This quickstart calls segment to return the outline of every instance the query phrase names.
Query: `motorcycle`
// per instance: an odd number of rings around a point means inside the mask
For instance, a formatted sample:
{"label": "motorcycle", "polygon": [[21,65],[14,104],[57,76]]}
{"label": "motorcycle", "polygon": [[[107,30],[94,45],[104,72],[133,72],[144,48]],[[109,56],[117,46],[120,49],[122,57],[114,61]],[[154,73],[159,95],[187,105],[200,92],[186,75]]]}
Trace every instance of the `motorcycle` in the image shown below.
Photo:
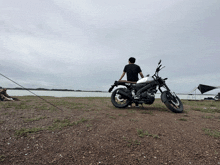
{"label": "motorcycle", "polygon": [[[155,100],[155,95],[159,89],[160,93],[161,91],[161,100],[166,106],[170,110],[175,113],[182,113],[183,111],[183,105],[181,101],[177,95],[168,88],[165,81],[169,78],[164,78],[164,79],[159,76],[159,73],[165,66],[162,67],[161,60],[160,60],[153,76],[148,76],[141,79],[136,82],[124,81],[115,81],[115,83],[110,87],[109,92],[110,92],[115,88],[113,87],[117,87],[120,85],[125,87],[120,87],[114,90],[111,95],[111,101],[114,106],[118,108],[125,108],[132,104],[132,103],[144,105],[142,104],[152,104]],[[161,89],[165,89],[164,91]]]}

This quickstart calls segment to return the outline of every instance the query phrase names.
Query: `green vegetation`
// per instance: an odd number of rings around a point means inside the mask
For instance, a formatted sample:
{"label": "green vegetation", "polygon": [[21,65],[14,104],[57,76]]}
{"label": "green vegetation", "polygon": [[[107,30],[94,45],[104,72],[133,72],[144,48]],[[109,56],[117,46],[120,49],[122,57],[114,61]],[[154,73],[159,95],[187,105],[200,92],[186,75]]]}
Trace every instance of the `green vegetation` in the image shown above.
{"label": "green vegetation", "polygon": [[128,121],[138,122],[140,120],[136,119],[131,119]]}
{"label": "green vegetation", "polygon": [[133,145],[140,145],[141,143],[141,142],[137,140],[129,139],[127,140],[124,136],[123,139],[127,141],[127,146],[130,147]]}
{"label": "green vegetation", "polygon": [[72,123],[67,119],[62,120],[58,119],[56,119],[53,121],[53,125],[48,127],[49,128],[34,128],[36,127],[32,128],[22,128],[18,130],[15,131],[15,136],[19,137],[20,136],[25,136],[25,137],[29,134],[38,132],[44,130],[54,130],[61,129],[65,127],[76,125],[77,125],[84,122],[88,121],[87,119],[83,118],[81,118],[81,119],[75,122],[72,122]]}
{"label": "green vegetation", "polygon": [[115,119],[117,118],[113,116],[109,116],[109,118]]}
{"label": "green vegetation", "polygon": [[187,121],[187,119],[185,118],[181,118],[177,120],[183,121]]}
{"label": "green vegetation", "polygon": [[45,115],[44,117],[40,117],[36,118],[25,119],[24,122],[29,122],[38,121],[42,119],[45,119],[46,117]]}
{"label": "green vegetation", "polygon": [[213,119],[215,117],[213,116],[202,116],[202,118],[207,119]]}
{"label": "green vegetation", "polygon": [[82,117],[80,120],[75,122],[75,125],[77,125],[81,123],[87,122],[89,120]]}
{"label": "green vegetation", "polygon": [[19,137],[17,136],[25,136],[26,138],[27,135],[31,133],[35,133],[40,131],[44,129],[40,128],[30,128],[24,129],[26,128],[21,128],[20,130],[16,130],[15,135],[15,136]]}
{"label": "green vegetation", "polygon": [[75,124],[73,123],[69,123],[71,122],[67,119],[62,120],[56,119],[53,121],[53,125],[48,127],[48,130],[51,130],[62,129],[63,127],[72,126]]}
{"label": "green vegetation", "polygon": [[86,124],[86,127],[92,127],[92,125],[90,124]]}
{"label": "green vegetation", "polygon": [[184,106],[187,107],[188,111],[191,110],[198,111],[206,113],[220,113],[220,102],[216,101],[203,101],[205,100],[201,101],[190,101],[182,100]]}
{"label": "green vegetation", "polygon": [[141,111],[142,114],[149,114],[153,116],[154,116],[153,112],[151,111]]}
{"label": "green vegetation", "polygon": [[220,113],[220,102],[218,101],[209,100],[193,101],[181,100],[184,106],[184,112],[188,112],[192,110],[195,111],[199,111],[205,113]]}
{"label": "green vegetation", "polygon": [[152,136],[154,138],[161,138],[159,136],[155,134],[151,134],[147,131],[144,132],[141,128],[140,130],[138,129],[137,128],[137,133],[139,137],[143,138],[145,136]]}
{"label": "green vegetation", "polygon": [[[44,123],[48,125],[40,126],[36,124],[44,122],[36,122],[42,120],[49,118],[45,116],[54,116],[49,114],[50,113],[52,114],[57,113],[61,114],[62,112],[58,109],[47,103],[39,99],[34,96],[26,96],[18,98],[22,101],[14,102],[3,102],[0,106],[0,112],[3,117],[0,121],[0,125],[8,124],[6,118],[9,118],[13,115],[17,115],[13,117],[18,121],[20,120],[26,124],[29,122],[31,122],[33,128],[23,128],[16,130],[15,135],[18,136],[26,136],[29,134],[38,132],[44,130],[56,130],[86,122],[88,120],[84,118],[76,119],[79,121],[70,121],[69,117],[65,117],[66,119],[57,119],[54,117],[52,117]],[[117,120],[122,118],[118,116],[123,116],[123,118],[127,116],[133,116],[126,119],[132,122],[138,122],[140,118],[133,117],[137,115],[144,114],[154,115],[155,111],[167,111],[172,112],[168,110],[166,106],[158,99],[151,105],[144,105],[144,108],[136,109],[130,108],[120,109],[116,108],[119,111],[113,114],[110,110],[115,108],[112,104],[111,103],[109,98],[98,98],[94,97],[84,98],[73,98],[64,99],[49,97],[42,97],[45,99],[55,105],[65,110],[66,115],[68,113],[76,112],[78,116],[83,116],[83,113],[87,112],[94,116],[98,115],[94,113],[98,113],[103,110],[103,105],[106,105],[105,112],[108,118]],[[207,119],[220,119],[218,114],[211,115],[215,113],[220,113],[220,102],[216,101],[192,101],[182,100],[186,114],[183,114],[181,119],[179,116],[179,121],[187,121],[190,116],[190,111],[198,111],[203,113],[200,117]],[[154,138],[161,138],[157,135],[150,134],[148,131],[138,130],[137,131],[138,136],[141,137],[150,136]],[[215,137],[219,137],[219,132],[214,130],[204,129],[205,133],[211,136]],[[23,110],[26,110],[28,115],[23,115]],[[34,117],[30,118],[28,117],[32,112]],[[205,113],[213,113],[209,115],[205,115]],[[15,118],[18,114],[19,118]],[[146,117],[151,117],[149,116],[143,115]],[[176,115],[174,112],[172,115]],[[91,127],[88,124],[87,127]],[[22,112],[20,116],[21,109]],[[31,113],[28,112],[31,111]]]}
{"label": "green vegetation", "polygon": [[3,162],[4,161],[6,157],[4,155],[0,155],[0,162]]}
{"label": "green vegetation", "polygon": [[200,111],[206,113],[220,113],[220,110],[218,109],[214,109],[203,107],[200,108],[196,107],[192,107],[191,109],[196,111]]}
{"label": "green vegetation", "polygon": [[153,103],[151,106],[155,108],[164,109],[166,109],[166,106],[164,104],[158,103]]}
{"label": "green vegetation", "polygon": [[144,137],[145,135],[144,131],[141,129],[136,131],[138,132],[137,133],[139,137]]}
{"label": "green vegetation", "polygon": [[128,113],[135,113],[137,111],[133,110],[127,110]]}
{"label": "green vegetation", "polygon": [[87,119],[81,118],[79,121],[73,122],[72,123],[67,119],[62,120],[56,119],[53,121],[53,125],[48,127],[48,130],[52,130],[61,129],[64,127],[66,127],[80,124],[81,123],[88,121]]}
{"label": "green vegetation", "polygon": [[207,128],[204,128],[202,129],[205,133],[206,134],[215,138],[220,138],[220,132],[216,130],[212,130]]}

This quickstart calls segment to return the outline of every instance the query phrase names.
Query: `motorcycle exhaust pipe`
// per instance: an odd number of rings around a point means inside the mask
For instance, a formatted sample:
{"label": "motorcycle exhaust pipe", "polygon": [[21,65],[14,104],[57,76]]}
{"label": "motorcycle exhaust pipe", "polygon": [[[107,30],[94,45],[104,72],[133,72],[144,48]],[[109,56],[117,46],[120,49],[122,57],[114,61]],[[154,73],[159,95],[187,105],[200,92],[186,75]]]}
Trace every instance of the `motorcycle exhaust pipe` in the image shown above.
{"label": "motorcycle exhaust pipe", "polygon": [[125,97],[131,100],[133,99],[130,95],[123,91],[122,90],[118,90],[117,93],[120,94]]}

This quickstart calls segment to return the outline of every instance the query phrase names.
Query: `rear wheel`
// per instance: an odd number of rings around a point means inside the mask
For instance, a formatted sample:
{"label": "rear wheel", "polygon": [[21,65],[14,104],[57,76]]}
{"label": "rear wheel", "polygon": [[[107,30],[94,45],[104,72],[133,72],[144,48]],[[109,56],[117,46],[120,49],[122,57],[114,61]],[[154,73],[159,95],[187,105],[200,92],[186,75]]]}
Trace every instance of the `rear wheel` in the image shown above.
{"label": "rear wheel", "polygon": [[179,98],[179,97],[172,93],[168,91],[166,91],[162,93],[161,97],[163,98],[164,102],[164,103],[168,109],[169,109],[173,112],[178,113],[182,113],[183,111],[183,105],[180,99]]}
{"label": "rear wheel", "polygon": [[119,90],[123,90],[125,92],[126,89],[124,88],[119,88],[115,90],[114,90],[111,96],[111,101],[114,106],[118,108],[123,108],[127,107],[130,103],[130,100],[118,93]]}

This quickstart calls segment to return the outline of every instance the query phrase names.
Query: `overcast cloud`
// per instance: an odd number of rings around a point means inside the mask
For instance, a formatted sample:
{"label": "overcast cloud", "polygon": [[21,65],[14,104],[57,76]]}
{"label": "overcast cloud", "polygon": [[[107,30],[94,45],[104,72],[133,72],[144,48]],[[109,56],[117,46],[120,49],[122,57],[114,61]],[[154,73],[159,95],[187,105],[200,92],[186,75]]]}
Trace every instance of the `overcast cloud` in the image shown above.
{"label": "overcast cloud", "polygon": [[[46,88],[54,88],[90,90],[98,90],[107,91],[111,84],[121,76],[124,66],[128,63],[128,58],[132,56],[137,59],[136,63],[141,66],[144,75],[153,74],[159,60],[166,66],[161,72],[161,77],[168,77],[167,83],[174,92],[181,93],[186,93],[190,91],[199,84],[204,84],[216,86],[220,86],[220,57],[220,0],[122,0],[29,0],[0,0],[0,73],[12,79],[23,86],[35,88],[41,87]],[[5,87],[18,87],[4,77],[0,77],[0,86]]]}

